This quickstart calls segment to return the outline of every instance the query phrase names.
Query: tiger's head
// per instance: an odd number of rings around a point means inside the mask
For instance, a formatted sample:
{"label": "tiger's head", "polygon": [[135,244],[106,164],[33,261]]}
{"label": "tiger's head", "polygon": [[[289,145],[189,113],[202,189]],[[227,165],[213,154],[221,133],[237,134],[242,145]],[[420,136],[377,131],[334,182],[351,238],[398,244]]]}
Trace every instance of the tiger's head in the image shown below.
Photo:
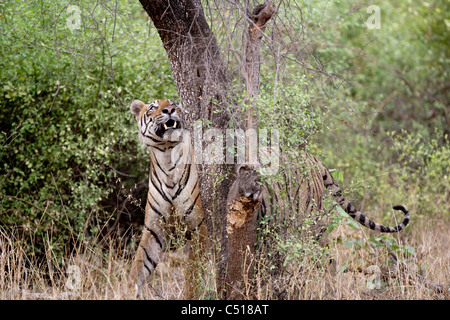
{"label": "tiger's head", "polygon": [[146,104],[139,100],[134,100],[130,105],[130,110],[137,121],[139,129],[139,136],[141,141],[146,145],[151,146],[162,145],[166,143],[179,142],[184,130],[185,126],[181,107],[178,103],[174,103],[169,100],[157,100],[150,104]]}

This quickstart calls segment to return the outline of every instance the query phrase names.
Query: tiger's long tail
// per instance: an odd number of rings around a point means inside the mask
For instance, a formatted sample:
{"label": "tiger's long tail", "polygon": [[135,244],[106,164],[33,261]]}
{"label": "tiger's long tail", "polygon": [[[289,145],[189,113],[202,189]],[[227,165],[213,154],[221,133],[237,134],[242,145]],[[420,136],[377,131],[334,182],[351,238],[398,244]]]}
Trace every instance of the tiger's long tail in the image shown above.
{"label": "tiger's long tail", "polygon": [[354,207],[343,195],[341,190],[335,181],[328,169],[327,170],[324,166],[325,170],[323,174],[323,178],[324,186],[329,190],[331,194],[344,211],[351,217],[358,222],[364,226],[368,228],[379,232],[386,233],[391,233],[398,232],[403,229],[408,225],[410,218],[410,213],[405,207],[401,205],[397,205],[393,206],[393,209],[402,211],[404,214],[404,218],[402,222],[398,225],[393,227],[384,226],[380,224],[373,221],[365,216]]}

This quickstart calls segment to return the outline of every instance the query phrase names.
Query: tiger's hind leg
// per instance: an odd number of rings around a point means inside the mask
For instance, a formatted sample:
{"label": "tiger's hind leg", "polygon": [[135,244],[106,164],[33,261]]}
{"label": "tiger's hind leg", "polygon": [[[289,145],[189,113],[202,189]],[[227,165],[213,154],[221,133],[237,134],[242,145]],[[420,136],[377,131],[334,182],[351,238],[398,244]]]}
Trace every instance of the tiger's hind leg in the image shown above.
{"label": "tiger's hind leg", "polygon": [[130,273],[128,286],[129,290],[134,293],[135,297],[140,297],[142,286],[149,275],[153,273],[157,265],[161,259],[161,256],[165,248],[167,241],[164,230],[160,228],[150,228],[145,225],[140,243],[133,262]]}

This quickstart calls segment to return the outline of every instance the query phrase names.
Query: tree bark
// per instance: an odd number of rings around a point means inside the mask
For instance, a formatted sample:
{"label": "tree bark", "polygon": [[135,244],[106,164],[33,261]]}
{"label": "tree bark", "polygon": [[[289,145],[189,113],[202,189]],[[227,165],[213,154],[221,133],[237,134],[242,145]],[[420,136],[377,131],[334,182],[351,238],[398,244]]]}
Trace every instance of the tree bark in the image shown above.
{"label": "tree bark", "polygon": [[[168,56],[180,100],[188,111],[186,118],[188,125],[199,119],[206,119],[212,121],[212,125],[222,127],[228,124],[229,118],[229,113],[223,112],[214,114],[213,110],[228,111],[228,102],[225,96],[228,85],[228,79],[226,67],[223,63],[220,55],[220,51],[215,38],[207,24],[200,0],[180,0],[176,1],[160,0],[139,0],[153,22],[158,31]],[[208,98],[220,102],[220,105],[211,103]]]}
{"label": "tree bark", "polygon": [[[228,96],[229,92],[229,81],[226,67],[221,57],[217,42],[206,21],[200,0],[139,0],[156,27],[168,56],[173,76],[178,90],[180,101],[186,111],[186,122],[188,127],[192,128],[195,122],[200,119],[203,127],[209,126],[223,130],[230,128],[242,128],[247,126],[239,122],[239,110]],[[230,298],[228,284],[234,282],[243,274],[233,272],[228,276],[229,270],[237,270],[242,264],[241,260],[233,260],[237,253],[230,253],[236,248],[228,246],[227,222],[228,204],[233,204],[238,199],[250,197],[245,207],[248,212],[253,211],[253,216],[249,215],[248,222],[253,221],[254,212],[259,205],[260,198],[253,198],[257,192],[250,192],[240,185],[240,179],[235,180],[236,167],[222,163],[207,165],[197,163],[199,171],[201,198],[209,232],[220,246],[219,258],[218,278],[219,296],[223,298]],[[251,61],[260,51],[251,44],[246,51],[255,53],[249,54],[245,64],[257,73],[248,71],[247,87],[257,94],[259,86],[259,56],[255,65]],[[260,39],[260,35],[267,20],[266,15],[262,14],[252,21],[250,34]],[[241,230],[254,230],[256,237],[256,222],[251,222],[254,226],[248,225]],[[249,237],[244,240],[251,248],[254,244],[253,237]],[[255,180],[257,176],[250,170],[250,176]],[[264,5],[259,8],[258,14],[264,11]],[[194,140],[201,138],[194,135]],[[240,240],[234,239],[233,243]],[[207,143],[203,141],[203,147]],[[202,160],[200,156],[197,161]]]}

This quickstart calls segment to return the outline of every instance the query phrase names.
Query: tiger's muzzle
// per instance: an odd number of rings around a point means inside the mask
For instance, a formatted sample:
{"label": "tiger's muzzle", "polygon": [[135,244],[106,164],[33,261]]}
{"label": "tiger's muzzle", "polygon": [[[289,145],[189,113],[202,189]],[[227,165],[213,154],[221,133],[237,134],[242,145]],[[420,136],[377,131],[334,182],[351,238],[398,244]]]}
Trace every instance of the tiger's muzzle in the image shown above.
{"label": "tiger's muzzle", "polygon": [[164,109],[163,112],[164,116],[161,123],[159,123],[155,132],[155,133],[158,137],[163,138],[166,133],[170,133],[171,131],[179,129],[183,129],[183,124],[180,118],[176,113],[176,111],[170,114],[164,113]]}

